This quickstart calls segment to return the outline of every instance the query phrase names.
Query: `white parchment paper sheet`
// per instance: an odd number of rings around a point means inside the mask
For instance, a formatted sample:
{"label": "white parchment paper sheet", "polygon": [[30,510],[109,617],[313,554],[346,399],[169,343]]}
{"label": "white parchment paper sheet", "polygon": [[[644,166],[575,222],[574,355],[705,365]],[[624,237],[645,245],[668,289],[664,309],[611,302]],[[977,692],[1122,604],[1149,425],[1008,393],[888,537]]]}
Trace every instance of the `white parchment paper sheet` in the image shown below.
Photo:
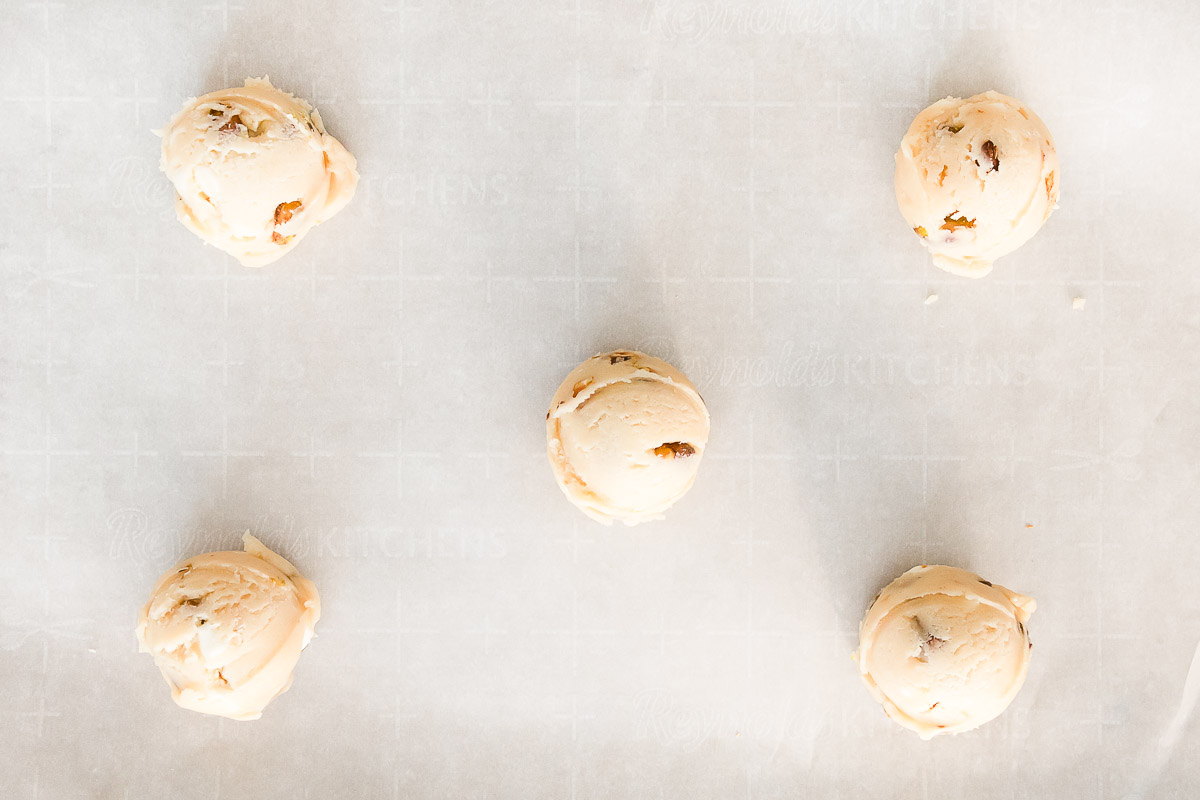
{"label": "white parchment paper sheet", "polygon": [[[1094,4],[1021,0],[613,2],[20,2],[0,6],[0,261],[3,289],[0,521],[0,770],[8,798],[380,798],[1193,797],[1200,779],[1200,721],[1189,715],[1183,686],[1199,640],[1200,289],[1196,200],[1200,10],[1191,2]],[[263,74],[312,101],[361,165],[356,200],[279,264],[254,272],[198,241],[175,221],[153,134],[188,97]],[[978,732],[928,744],[891,724],[866,694],[851,662],[859,616],[876,590],[904,569],[922,562],[958,563],[1039,600],[1028,684],[1005,716]],[[183,555],[233,546],[246,528],[295,561],[321,590],[325,614],[289,691],[255,724],[230,723],[178,710],[131,630],[154,579]],[[912,116],[933,99],[990,88],[1022,98],[1046,120],[1062,152],[1062,207],[1031,243],[977,282],[935,271],[894,208],[891,157]],[[682,366],[711,404],[713,435],[695,490],[660,524],[610,530],[589,522],[559,495],[543,457],[543,414],[555,385],[577,360],[612,347],[640,347]]]}

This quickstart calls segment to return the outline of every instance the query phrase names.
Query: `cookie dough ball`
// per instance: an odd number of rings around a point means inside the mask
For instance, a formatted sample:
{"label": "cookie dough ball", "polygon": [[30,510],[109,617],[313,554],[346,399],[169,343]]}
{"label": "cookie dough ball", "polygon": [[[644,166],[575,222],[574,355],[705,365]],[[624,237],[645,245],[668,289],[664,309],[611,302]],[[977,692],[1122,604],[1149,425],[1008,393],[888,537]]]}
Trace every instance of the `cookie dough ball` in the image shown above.
{"label": "cookie dough ball", "polygon": [[607,525],[615,519],[630,525],[659,518],[691,488],[709,435],[709,415],[700,395],[683,373],[661,360],[636,351],[616,351],[592,357],[571,371],[555,393],[547,419],[548,456],[559,485],[568,498],[588,516]]}
{"label": "cookie dough ball", "polygon": [[278,259],[294,247],[313,227],[337,214],[353,197],[358,179],[355,158],[325,130],[320,115],[308,103],[278,89],[265,79],[246,79],[244,87],[217,91],[189,101],[162,132],[161,168],[177,189],[176,209],[179,220],[203,240],[235,257],[246,267],[264,266]]}
{"label": "cookie dough ball", "polygon": [[1034,600],[987,581],[972,573],[955,567],[922,565],[907,571],[881,591],[865,615],[860,628],[860,645],[856,655],[863,680],[890,718],[928,740],[936,735],[968,731],[994,719],[1006,709],[1022,686],[1030,660],[1031,648],[1026,623],[1035,608]]}
{"label": "cookie dough ball", "polygon": [[979,278],[991,270],[993,261],[1025,244],[1041,227],[1055,208],[1059,197],[1059,163],[1053,139],[1042,120],[1020,102],[992,90],[966,99],[948,98],[934,103],[916,117],[896,152],[895,189],[900,211],[932,256],[934,264],[950,273]]}
{"label": "cookie dough ball", "polygon": [[150,653],[170,687],[176,703],[186,709],[238,720],[258,719],[267,703],[290,687],[295,663],[311,638],[320,613],[319,595],[311,582],[299,575],[294,566],[248,533],[243,536],[244,550],[208,553],[183,561],[159,579],[146,606],[141,611],[136,631],[141,651]]}

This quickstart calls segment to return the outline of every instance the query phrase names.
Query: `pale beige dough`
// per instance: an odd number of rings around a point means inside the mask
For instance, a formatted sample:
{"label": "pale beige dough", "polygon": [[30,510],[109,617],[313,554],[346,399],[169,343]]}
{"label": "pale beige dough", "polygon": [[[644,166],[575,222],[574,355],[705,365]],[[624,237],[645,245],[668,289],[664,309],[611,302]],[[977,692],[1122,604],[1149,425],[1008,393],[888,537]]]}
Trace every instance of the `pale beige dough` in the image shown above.
{"label": "pale beige dough", "polygon": [[352,199],[358,180],[355,158],[324,127],[320,114],[305,101],[276,88],[266,79],[246,79],[244,87],[226,89],[189,100],[161,132],[162,140],[161,168],[177,190],[176,210],[179,220],[204,241],[234,256],[245,266],[257,267],[269,264],[291,250],[313,227],[337,214]]}
{"label": "pale beige dough", "polygon": [[969,571],[948,566],[922,565],[907,571],[881,591],[868,610],[860,626],[860,644],[856,656],[863,681],[890,718],[928,740],[936,735],[968,731],[994,719],[1008,707],[1022,686],[1029,665],[1032,646],[1026,625],[1036,606],[1033,599],[991,583]]}
{"label": "pale beige dough", "polygon": [[150,653],[167,683],[177,704],[186,709],[238,720],[258,719],[268,703],[291,686],[294,666],[313,635],[320,613],[320,600],[314,585],[298,573],[294,566],[248,533],[243,536],[244,551],[220,551],[186,559],[161,577],[140,613],[136,630],[141,652]]}
{"label": "pale beige dough", "polygon": [[592,357],[571,371],[555,393],[547,417],[547,445],[549,459],[557,482],[568,498],[588,516],[607,525],[618,519],[629,526],[659,518],[690,489],[696,476],[709,436],[709,414],[702,398],[684,374],[663,360],[635,351],[616,351]]}
{"label": "pale beige dough", "polygon": [[894,187],[900,212],[929,251],[935,265],[950,272],[971,277],[987,275],[996,259],[1013,251],[1033,237],[1057,206],[1061,183],[1058,155],[1052,136],[1040,118],[1020,102],[993,90],[964,99],[946,97],[923,110],[911,124],[895,157]]}

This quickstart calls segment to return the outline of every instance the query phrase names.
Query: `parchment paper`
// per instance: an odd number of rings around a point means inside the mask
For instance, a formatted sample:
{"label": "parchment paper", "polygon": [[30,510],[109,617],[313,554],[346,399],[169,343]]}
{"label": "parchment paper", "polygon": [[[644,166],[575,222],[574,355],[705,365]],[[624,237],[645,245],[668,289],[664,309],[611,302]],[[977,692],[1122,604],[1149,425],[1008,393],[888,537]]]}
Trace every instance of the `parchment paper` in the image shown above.
{"label": "parchment paper", "polygon": [[[0,11],[0,258],[4,293],[0,422],[0,770],[7,798],[1069,798],[1194,797],[1200,778],[1200,729],[1185,682],[1199,643],[1200,271],[1195,248],[1200,10],[1191,2],[1093,4],[1023,0],[612,2],[5,2]],[[276,265],[254,272],[200,242],[175,221],[153,134],[187,98],[262,74],[313,102],[358,160],[362,178],[355,201]],[[861,612],[879,587],[915,563],[963,565],[1038,600],[1028,684],[1005,716],[976,732],[926,744],[888,721],[860,684],[852,659]],[[182,556],[234,546],[247,528],[296,563],[320,588],[325,612],[290,689],[254,724],[223,721],[179,710],[132,630],[155,578]],[[1035,239],[978,282],[937,272],[894,207],[891,156],[913,115],[932,100],[991,88],[1022,98],[1048,123],[1062,154],[1062,206]],[[695,488],[660,524],[608,529],[588,521],[560,496],[544,458],[544,413],[555,386],[577,360],[616,346],[645,349],[684,368],[710,404],[713,436]]]}

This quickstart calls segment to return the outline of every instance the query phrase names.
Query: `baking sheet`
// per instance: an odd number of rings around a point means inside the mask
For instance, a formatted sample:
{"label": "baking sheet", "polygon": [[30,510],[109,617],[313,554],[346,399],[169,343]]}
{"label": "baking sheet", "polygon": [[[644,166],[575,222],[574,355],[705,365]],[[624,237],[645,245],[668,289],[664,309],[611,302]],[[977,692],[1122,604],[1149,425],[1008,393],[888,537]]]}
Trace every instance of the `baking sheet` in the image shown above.
{"label": "baking sheet", "polygon": [[[1194,796],[1200,773],[1194,685],[1184,688],[1200,639],[1196,488],[1200,474],[1200,294],[1195,207],[1199,9],[1192,3],[972,2],[409,2],[10,2],[1,8],[0,251],[4,296],[0,520],[0,769],[8,796],[23,798],[844,797],[1109,798]],[[358,159],[362,180],[354,202],[280,263],[255,272],[204,246],[175,221],[153,134],[188,97],[263,74],[311,101]],[[876,590],[902,570],[926,561],[963,565],[1039,600],[1027,686],[1004,717],[976,732],[926,744],[888,722],[860,684],[851,659],[860,614]],[[154,579],[183,555],[233,546],[246,528],[295,561],[321,590],[325,613],[288,692],[256,723],[225,722],[178,710],[131,630]],[[934,99],[990,88],[1021,97],[1049,124],[1062,154],[1063,206],[1034,240],[978,282],[935,271],[894,208],[891,155],[914,113]],[[711,405],[713,437],[695,489],[660,524],[610,529],[589,522],[561,497],[544,462],[543,413],[557,382],[578,359],[615,346],[646,349],[683,367]]]}

